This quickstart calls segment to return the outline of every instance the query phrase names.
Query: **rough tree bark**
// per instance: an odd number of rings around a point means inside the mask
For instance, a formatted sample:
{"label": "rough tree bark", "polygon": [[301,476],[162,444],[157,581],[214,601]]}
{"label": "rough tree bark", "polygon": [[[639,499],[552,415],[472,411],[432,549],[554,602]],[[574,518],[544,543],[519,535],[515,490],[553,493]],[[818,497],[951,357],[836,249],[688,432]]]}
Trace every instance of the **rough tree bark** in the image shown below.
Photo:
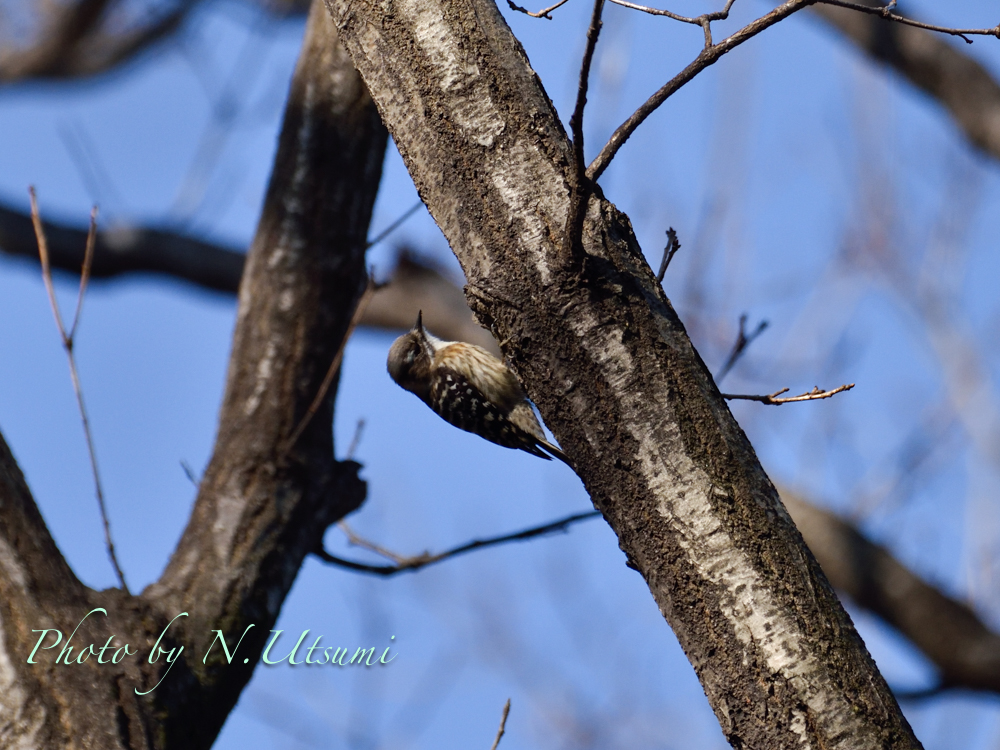
{"label": "rough tree bark", "polygon": [[910,748],[920,747],[815,560],[809,553],[640,251],[627,218],[597,193],[587,203],[581,242],[575,248],[565,243],[576,171],[572,148],[548,97],[492,0],[399,0],[390,7],[368,0],[327,0],[342,39],[366,82],[421,194],[466,272],[469,303],[492,332],[555,435],[572,459],[594,502],[616,532],[630,565],[639,570],[694,666],[727,738],[736,748]]}
{"label": "rough tree bark", "polygon": [[[98,592],[81,585],[60,555],[4,442],[0,446],[0,747],[208,748],[252,673],[270,628],[305,556],[318,545],[327,526],[360,505],[366,492],[355,463],[334,460],[332,438],[332,391],[295,446],[285,443],[317,393],[365,283],[364,250],[369,220],[380,177],[387,136],[364,86],[339,44],[326,11],[320,4],[312,14],[293,83],[269,191],[240,292],[236,332],[216,446],[186,530],[162,578],[137,597],[115,589]],[[55,664],[56,651],[39,651],[33,664],[25,663],[41,628],[59,628],[67,637],[87,611],[100,607],[108,613],[89,616],[73,637],[74,646],[101,645],[113,634],[112,648],[127,642],[141,656],[110,663]],[[231,648],[250,623],[256,625],[240,646],[240,657],[228,666],[218,645],[203,665],[215,628],[226,633]],[[159,645],[163,649],[185,648],[167,674],[164,658],[151,665],[147,659],[160,632],[181,612]]]}

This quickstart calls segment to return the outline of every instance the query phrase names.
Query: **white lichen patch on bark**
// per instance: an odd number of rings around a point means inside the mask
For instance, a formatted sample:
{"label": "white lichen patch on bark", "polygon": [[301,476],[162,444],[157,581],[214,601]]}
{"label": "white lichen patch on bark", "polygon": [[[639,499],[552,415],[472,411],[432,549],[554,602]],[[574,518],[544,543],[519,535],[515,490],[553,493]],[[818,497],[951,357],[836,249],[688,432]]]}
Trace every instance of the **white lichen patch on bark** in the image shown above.
{"label": "white lichen patch on bark", "polygon": [[433,71],[431,80],[436,80],[442,91],[451,95],[454,106],[451,112],[453,120],[468,138],[481,146],[491,148],[505,126],[504,119],[498,111],[475,59],[469,53],[469,41],[454,34],[454,28],[445,20],[446,8],[426,0],[419,0],[408,4],[401,3],[396,7],[400,17],[409,17],[414,37]]}
{"label": "white lichen patch on bark", "polygon": [[256,381],[253,391],[244,406],[244,414],[249,417],[254,413],[259,406],[264,392],[270,383],[277,347],[275,341],[269,341],[266,348],[264,357],[258,362],[256,370]]}
{"label": "white lichen patch on bark", "polygon": [[[440,4],[421,0],[396,6],[397,17],[406,20],[430,70],[429,76],[446,95],[450,105],[449,116],[466,139],[487,149],[482,170],[489,177],[501,200],[508,208],[508,221],[522,223],[518,234],[526,251],[541,259],[551,253],[551,237],[564,226],[569,209],[567,183],[561,170],[539,150],[538,140],[526,135],[513,141],[509,136],[499,143],[497,139],[505,130],[505,119],[492,96],[490,82],[483,74],[472,53],[470,40],[456,33],[454,26],[446,21],[446,8]],[[394,108],[400,115],[413,109],[412,102],[397,97]],[[455,226],[454,216],[440,216],[440,208],[434,215],[449,236],[448,225]],[[546,263],[535,263],[547,282],[549,277]],[[446,213],[461,211],[462,205],[444,206]],[[462,222],[463,241],[471,230],[467,222]],[[447,191],[439,191],[445,200]],[[485,259],[475,258],[477,264]]]}
{"label": "white lichen patch on bark", "polygon": [[212,538],[216,558],[219,563],[227,563],[232,557],[233,541],[237,532],[241,527],[240,521],[247,506],[246,498],[234,487],[229,487],[226,491],[219,494],[214,507],[215,516],[212,526]]}
{"label": "white lichen patch on bark", "polygon": [[8,640],[0,619],[0,746],[14,750],[25,750],[41,747],[39,736],[45,722],[45,712],[37,702],[30,699],[23,688],[20,677],[6,648]]}
{"label": "white lichen patch on bark", "polygon": [[17,587],[20,591],[25,591],[27,586],[27,580],[22,567],[17,560],[21,559],[14,552],[4,538],[0,537],[0,568],[2,568],[3,576]]}
{"label": "white lichen patch on bark", "polygon": [[498,195],[509,210],[509,219],[520,224],[518,238],[533,259],[532,263],[545,285],[551,281],[549,262],[552,256],[551,235],[564,227],[569,209],[568,190],[563,174],[552,161],[540,155],[537,144],[521,139],[507,148],[489,165],[492,181]]}
{"label": "white lichen patch on bark", "polygon": [[[632,387],[635,377],[635,364],[618,328],[600,325],[596,319],[577,320],[573,328],[610,385],[607,395],[618,399],[621,413],[640,416],[624,425],[639,445],[637,470],[652,496],[659,498],[658,510],[699,576],[710,584],[733,634],[751,657],[751,652],[798,694],[811,715],[793,712],[790,729],[800,737],[802,747],[812,747],[808,725],[819,727],[827,748],[852,747],[868,732],[828,672],[819,661],[793,617],[784,614],[773,597],[761,571],[728,533],[711,501],[712,485],[709,475],[683,452],[679,428],[667,415],[668,393],[656,400]],[[647,418],[654,403],[663,415],[654,422]]]}

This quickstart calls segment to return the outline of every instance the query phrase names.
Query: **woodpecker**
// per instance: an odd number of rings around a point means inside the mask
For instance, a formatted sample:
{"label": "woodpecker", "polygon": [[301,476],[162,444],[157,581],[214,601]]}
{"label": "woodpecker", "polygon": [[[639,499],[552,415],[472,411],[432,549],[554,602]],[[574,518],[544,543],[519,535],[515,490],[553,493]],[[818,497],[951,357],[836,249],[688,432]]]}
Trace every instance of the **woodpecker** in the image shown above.
{"label": "woodpecker", "polygon": [[533,455],[549,460],[555,456],[572,468],[572,464],[561,450],[546,440],[540,425],[517,379],[504,363],[482,348],[469,343],[443,341],[426,332],[422,323],[422,313],[418,313],[415,327],[397,339],[390,348],[387,361],[388,373],[398,385],[416,395],[444,420],[461,429],[475,434],[504,447],[523,450]]}

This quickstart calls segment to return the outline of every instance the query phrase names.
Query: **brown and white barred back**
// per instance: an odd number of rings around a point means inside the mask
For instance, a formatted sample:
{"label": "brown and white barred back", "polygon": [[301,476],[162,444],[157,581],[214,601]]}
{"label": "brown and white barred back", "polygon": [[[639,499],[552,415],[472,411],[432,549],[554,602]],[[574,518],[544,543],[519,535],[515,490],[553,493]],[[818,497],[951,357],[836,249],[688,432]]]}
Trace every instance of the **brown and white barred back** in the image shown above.
{"label": "brown and white barred back", "polygon": [[397,384],[416,395],[449,423],[505,447],[522,450],[549,461],[552,455],[571,465],[564,453],[546,440],[540,425],[519,383],[504,363],[482,348],[468,343],[443,341],[427,333],[422,324],[422,316],[418,315],[416,324],[412,330],[397,339],[390,348],[387,363],[388,372]]}

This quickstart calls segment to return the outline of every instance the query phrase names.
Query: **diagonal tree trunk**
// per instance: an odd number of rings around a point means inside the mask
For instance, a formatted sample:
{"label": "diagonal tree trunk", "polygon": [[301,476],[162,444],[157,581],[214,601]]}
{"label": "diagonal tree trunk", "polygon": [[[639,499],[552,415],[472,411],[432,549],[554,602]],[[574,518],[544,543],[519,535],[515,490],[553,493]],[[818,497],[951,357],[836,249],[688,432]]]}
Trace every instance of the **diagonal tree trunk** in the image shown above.
{"label": "diagonal tree trunk", "polygon": [[[315,548],[327,526],[360,505],[366,491],[355,463],[334,460],[332,438],[332,391],[295,445],[286,444],[314,397],[341,341],[365,282],[364,250],[369,221],[381,173],[387,135],[368,94],[336,36],[326,10],[319,3],[310,16],[304,45],[293,81],[271,183],[240,290],[236,331],[216,446],[187,528],[162,578],[137,597],[115,589],[98,592],[83,587],[66,564],[52,540],[7,446],[0,444],[0,747],[209,748],[249,677],[304,557]],[[112,634],[111,649],[129,643],[134,655],[115,663],[56,664],[57,650],[40,649],[31,665],[26,660],[42,629],[58,629],[67,637],[88,611],[103,609],[87,618],[72,639],[75,646],[102,645]],[[249,624],[254,624],[230,665],[217,645],[203,664],[218,629],[226,635],[231,649]],[[148,658],[164,628],[168,631],[158,645],[166,651],[183,648],[172,665]]]}
{"label": "diagonal tree trunk", "polygon": [[735,748],[911,748],[920,747],[827,581],[799,535],[643,257],[627,218],[598,193],[588,199],[579,246],[567,243],[575,170],[572,146],[544,90],[492,0],[399,0],[388,5],[367,0],[326,0],[343,41],[366,82],[421,194],[466,271],[469,303],[490,329],[616,534],[631,566],[640,572],[694,666],[726,735]]}

